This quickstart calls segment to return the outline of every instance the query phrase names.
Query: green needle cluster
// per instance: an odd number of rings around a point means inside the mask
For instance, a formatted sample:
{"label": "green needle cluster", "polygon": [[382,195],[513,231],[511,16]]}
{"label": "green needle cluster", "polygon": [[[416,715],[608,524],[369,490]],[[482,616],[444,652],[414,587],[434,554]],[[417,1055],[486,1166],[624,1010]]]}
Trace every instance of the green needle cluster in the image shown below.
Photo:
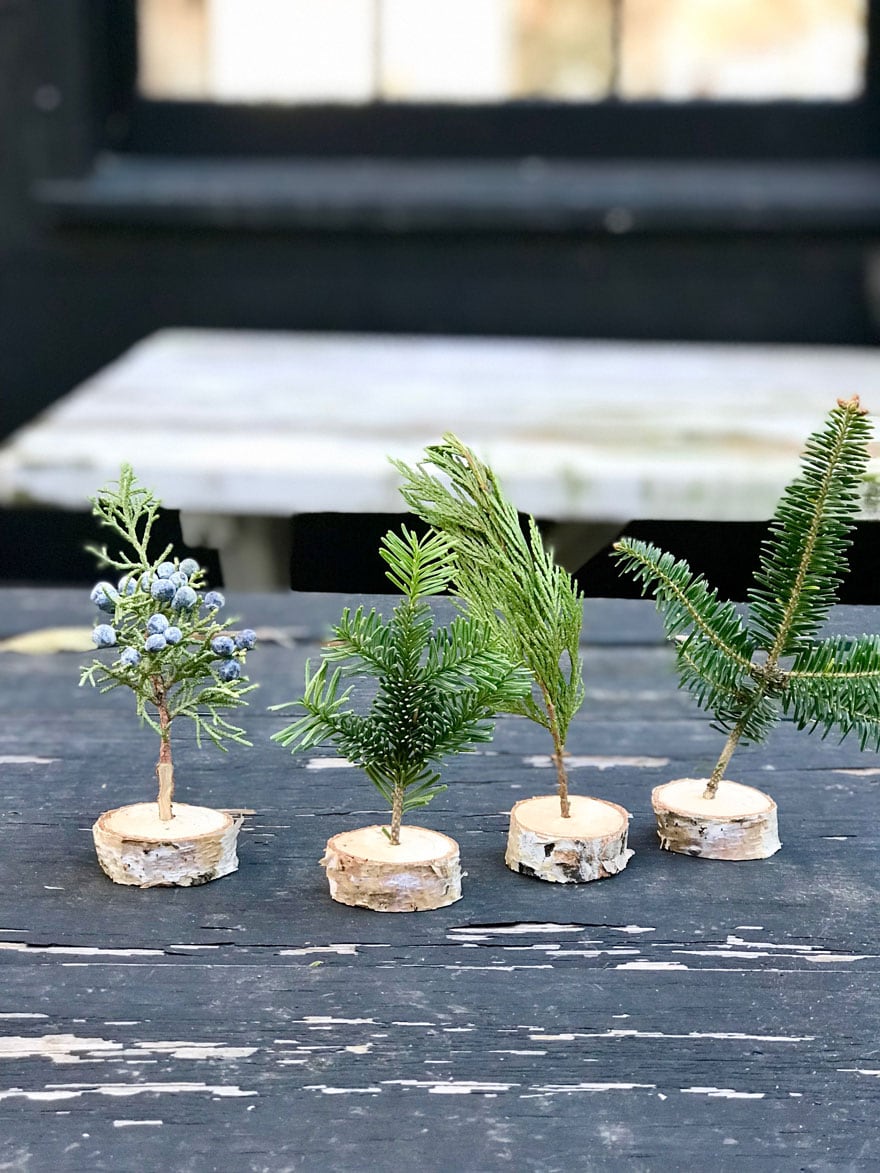
{"label": "green needle cluster", "polygon": [[545,549],[535,519],[529,517],[527,533],[523,533],[515,506],[507,499],[494,473],[456,436],[447,432],[439,445],[426,448],[426,459],[412,469],[400,460],[392,462],[403,477],[401,493],[412,511],[448,539],[454,558],[452,579],[457,592],[466,600],[469,612],[484,623],[512,661],[526,666],[534,688],[513,702],[509,711],[524,715],[551,731],[562,816],[569,817],[568,779],[563,758],[569,724],[583,702],[584,692],[579,646],[584,600],[569,574],[555,562],[551,552]]}
{"label": "green needle cluster", "polygon": [[870,425],[857,397],[838,401],[821,428],[806,443],[800,475],[785,489],[762,547],[759,566],[747,596],[748,615],[744,618],[685,563],[647,543],[624,538],[614,545],[620,566],[654,594],[668,637],[674,640],[680,681],[712,715],[727,739],[707,786],[706,797],[714,796],[738,741],[762,742],[784,714],[798,727],[856,735],[862,747],[880,748],[880,636],[818,638],[847,567],[846,554],[859,505],[859,493],[867,466]]}
{"label": "green needle cluster", "polygon": [[[362,768],[391,807],[390,842],[398,844],[402,816],[428,803],[443,788],[436,766],[443,758],[492,740],[494,714],[516,704],[530,689],[529,677],[499,649],[489,628],[474,617],[459,615],[446,627],[436,629],[427,598],[445,591],[451,572],[449,543],[441,534],[419,538],[404,527],[400,535],[390,532],[382,540],[380,554],[388,565],[387,576],[404,597],[387,622],[375,609],[345,610],[315,672],[307,663],[304,694],[294,705],[306,711],[297,721],[272,736],[274,740],[297,751],[331,741],[348,760]],[[368,712],[359,714],[349,703],[355,684],[345,684],[350,677],[369,677],[376,688]]]}

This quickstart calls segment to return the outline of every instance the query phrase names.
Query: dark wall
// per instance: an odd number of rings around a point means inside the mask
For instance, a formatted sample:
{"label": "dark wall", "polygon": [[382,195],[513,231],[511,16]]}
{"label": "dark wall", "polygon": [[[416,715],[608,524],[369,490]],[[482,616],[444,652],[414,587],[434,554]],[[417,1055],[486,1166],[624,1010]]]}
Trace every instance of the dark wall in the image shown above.
{"label": "dark wall", "polygon": [[[865,99],[850,109],[777,105],[760,112],[728,107],[627,109],[611,104],[585,111],[537,104],[501,110],[311,110],[301,114],[140,103],[133,90],[135,0],[0,0],[0,380],[0,438],[138,340],[163,325],[874,345],[880,335],[880,197],[876,68]],[[409,161],[417,179],[420,160],[472,161],[529,158],[515,178],[525,196],[513,215],[504,173],[489,173],[488,187],[468,183],[421,220],[418,201],[388,217],[380,200],[368,210],[351,176],[326,176],[319,162],[352,154]],[[341,209],[331,223],[296,203],[282,208],[256,165],[266,160],[316,160],[314,176]],[[179,199],[180,182],[192,192],[201,165],[228,158],[248,183],[217,198],[206,178],[203,202]],[[157,180],[141,201],[120,201],[112,179],[134,161]],[[396,171],[369,180],[399,203]],[[872,63],[877,61],[877,4],[871,3]],[[161,166],[168,163],[178,189],[163,189]]]}
{"label": "dark wall", "polygon": [[696,239],[683,234],[607,240],[532,233],[528,239],[487,232],[475,237],[440,231],[411,238],[352,233],[323,234],[119,228],[47,228],[5,249],[0,257],[3,309],[0,319],[0,352],[3,356],[5,430],[19,422],[143,336],[165,325],[620,338],[864,344],[876,342],[878,328],[866,292],[866,240],[862,238],[745,238],[729,234]]}
{"label": "dark wall", "polygon": [[[1,436],[144,335],[164,325],[873,344],[880,330],[871,274],[880,228],[880,184],[873,183],[879,123],[874,89],[858,109],[778,104],[756,113],[739,107],[625,109],[612,103],[584,111],[538,104],[499,110],[371,109],[359,112],[244,110],[138,102],[134,89],[135,0],[0,0],[0,128],[4,157],[0,175],[0,353],[3,357]],[[455,200],[426,226],[403,216],[367,218],[345,215],[346,176],[333,194],[343,210],[331,226],[307,216],[268,214],[257,183],[253,207],[237,205],[235,216],[216,214],[207,184],[205,207],[169,217],[161,198],[127,211],[101,202],[89,186],[96,162],[161,159],[238,157],[242,174],[257,158],[341,158],[348,152],[403,158],[530,158],[528,213],[491,228],[491,199],[506,207],[504,190],[489,193],[489,220],[466,229],[470,209]],[[582,164],[573,181],[590,206],[560,219],[558,206],[541,211],[540,151],[550,164],[561,159]],[[751,171],[734,177],[745,191],[706,223],[700,205],[724,195],[715,164],[738,162]],[[680,183],[637,168],[648,152],[665,162],[694,162]],[[78,211],[46,195],[46,179],[83,181]],[[625,168],[591,196],[591,166],[626,161]],[[631,232],[614,220],[616,199],[640,208]],[[799,164],[787,185],[784,171],[762,187],[762,175],[782,161]]]}

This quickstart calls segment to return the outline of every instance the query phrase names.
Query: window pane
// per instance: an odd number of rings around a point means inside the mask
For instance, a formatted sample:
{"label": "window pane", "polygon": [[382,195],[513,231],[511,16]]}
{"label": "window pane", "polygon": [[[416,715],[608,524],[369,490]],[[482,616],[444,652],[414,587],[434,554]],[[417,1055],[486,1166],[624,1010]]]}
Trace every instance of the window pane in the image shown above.
{"label": "window pane", "polygon": [[515,55],[510,94],[517,97],[533,96],[563,100],[595,100],[609,95],[614,70],[612,20],[612,0],[514,0],[512,17],[514,21]]}
{"label": "window pane", "polygon": [[500,100],[507,96],[512,42],[507,0],[384,0],[381,6],[381,95],[391,99],[478,101]]}
{"label": "window pane", "polygon": [[356,102],[370,98],[373,88],[372,0],[242,0],[209,0],[208,7],[210,92],[228,100],[251,101],[268,100],[302,102],[330,100]]}
{"label": "window pane", "polygon": [[612,94],[627,99],[851,99],[863,90],[868,0],[139,0],[141,91],[152,97],[203,97],[218,101],[332,102],[359,103],[373,100],[495,102],[529,98],[580,101],[600,100]]}
{"label": "window pane", "polygon": [[203,98],[209,96],[207,61],[207,14],[205,0],[138,0],[139,88],[146,96],[158,98]]}
{"label": "window pane", "polygon": [[862,91],[866,40],[866,0],[623,0],[620,75],[621,96],[629,98],[762,100],[775,98],[846,99],[855,97]]}

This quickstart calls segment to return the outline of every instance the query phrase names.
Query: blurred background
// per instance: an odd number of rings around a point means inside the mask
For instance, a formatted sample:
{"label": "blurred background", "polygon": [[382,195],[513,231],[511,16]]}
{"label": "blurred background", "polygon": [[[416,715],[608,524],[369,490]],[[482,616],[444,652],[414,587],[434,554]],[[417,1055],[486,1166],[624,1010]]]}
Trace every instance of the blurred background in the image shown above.
{"label": "blurred background", "polygon": [[249,0],[139,0],[139,91],[150,98],[202,99],[223,102],[504,102],[521,99],[552,99],[564,101],[738,99],[751,101],[786,98],[852,100],[863,91],[867,43],[866,0],[673,0],[320,0]]}
{"label": "blurred background", "polygon": [[[0,0],[0,438],[5,437],[138,340],[165,326],[525,337],[876,346],[880,333],[880,4],[870,0],[233,0]],[[417,186],[420,166],[478,178],[455,188],[430,229],[364,201],[357,169],[320,172],[321,194],[336,210],[332,223],[268,190],[267,161],[303,167],[330,160],[368,164],[372,196],[407,163]],[[6,581],[77,582],[94,578],[92,562],[80,549],[91,532],[88,516],[11,505],[0,510],[0,577]],[[295,588],[379,589],[382,579],[362,569],[386,518],[298,518]],[[643,521],[627,530],[671,546],[725,585],[731,543],[751,564],[763,527]],[[600,175],[608,205],[603,215],[550,226],[553,208],[542,208],[542,166],[564,159],[584,181]],[[503,207],[508,196],[478,166],[488,160],[511,160],[531,195],[521,222],[472,227],[467,200]],[[588,594],[624,591],[601,554],[581,575]],[[877,601],[870,558],[860,560],[849,579],[847,598]],[[646,228],[627,212],[635,190]],[[726,191],[732,173],[743,196]]]}

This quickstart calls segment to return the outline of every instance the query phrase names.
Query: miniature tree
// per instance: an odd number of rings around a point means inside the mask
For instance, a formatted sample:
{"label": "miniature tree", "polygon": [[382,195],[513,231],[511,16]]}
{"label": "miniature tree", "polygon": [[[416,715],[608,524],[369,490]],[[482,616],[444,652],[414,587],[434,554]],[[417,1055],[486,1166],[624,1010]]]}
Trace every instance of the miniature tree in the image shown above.
{"label": "miniature tree", "polygon": [[[95,625],[92,639],[99,649],[113,649],[113,660],[95,659],[82,669],[80,684],[91,684],[105,693],[124,686],[134,693],[137,715],[159,735],[157,804],[140,804],[103,815],[94,828],[102,866],[108,867],[106,835],[114,841],[113,824],[141,823],[143,841],[151,842],[155,832],[165,842],[180,836],[190,840],[194,824],[205,823],[204,808],[174,804],[174,771],[171,734],[174,721],[183,717],[192,722],[199,747],[205,739],[225,751],[228,742],[249,745],[242,729],[226,720],[221,713],[246,704],[245,695],[253,689],[243,672],[247,652],[254,647],[256,636],[250,628],[231,632],[232,620],[218,617],[225,600],[218,591],[204,591],[205,572],[193,558],[174,559],[169,545],[155,558],[150,553],[151,537],[161,503],[150,490],[139,485],[130,466],[123,464],[118,481],[102,489],[92,501],[94,516],[123,542],[123,550],[111,554],[106,546],[89,548],[101,565],[122,574],[117,584],[98,582],[90,597],[107,619]],[[122,869],[129,878],[120,880],[120,863],[113,859],[111,877],[125,883],[193,883],[207,879],[164,879],[142,874],[141,860],[134,872],[127,862]],[[207,812],[220,817],[224,842],[239,825],[224,812]],[[227,872],[236,866],[233,833],[231,865]],[[161,878],[163,867],[153,860]]]}
{"label": "miniature tree", "polygon": [[[450,904],[462,894],[457,844],[433,831],[401,826],[406,814],[427,804],[443,789],[436,765],[447,757],[491,740],[495,713],[515,703],[529,688],[529,677],[496,648],[490,630],[475,618],[457,615],[447,627],[436,629],[427,598],[446,590],[450,573],[448,542],[440,534],[419,538],[404,527],[400,536],[390,531],[382,540],[380,554],[388,566],[387,577],[404,596],[387,623],[375,609],[345,609],[316,671],[307,663],[304,695],[294,703],[306,713],[271,739],[297,751],[331,741],[350,762],[362,768],[391,808],[390,827],[372,827],[337,835],[328,842],[324,863],[334,899],[383,911],[407,911]],[[375,689],[367,713],[359,713],[349,702],[355,685],[343,686],[346,677],[369,677]]]}
{"label": "miniature tree", "polygon": [[[631,854],[626,847],[627,813],[615,805],[584,798],[579,804],[583,818],[570,823],[572,806],[565,760],[568,729],[585,696],[579,643],[583,613],[583,596],[572,579],[545,548],[535,519],[530,517],[524,534],[515,505],[506,497],[495,474],[456,436],[447,432],[439,445],[426,448],[426,458],[413,469],[400,460],[391,462],[403,476],[402,495],[413,512],[448,538],[454,557],[453,580],[456,591],[466,600],[468,610],[489,628],[510,659],[526,666],[534,688],[511,703],[509,711],[525,716],[550,731],[557,782],[558,807],[536,798],[514,808],[506,861],[513,869],[564,882],[593,879],[621,870]],[[545,837],[531,815],[552,816]],[[560,849],[544,850],[557,841]],[[529,821],[521,834],[520,820]],[[586,820],[592,827],[575,826]]]}
{"label": "miniature tree", "polygon": [[778,850],[775,803],[760,792],[722,779],[737,744],[763,742],[784,713],[791,717],[796,727],[856,734],[862,746],[880,747],[880,638],[874,635],[818,637],[847,567],[846,557],[867,462],[870,425],[857,397],[838,401],[821,428],[806,443],[800,475],[784,490],[762,548],[754,585],[747,591],[748,613],[745,618],[687,565],[647,543],[624,538],[614,544],[620,566],[653,592],[669,638],[674,639],[679,680],[714,717],[717,728],[727,736],[709,780],[681,780],[656,789],[654,799],[663,846],[682,852],[726,858],[760,858]]}

